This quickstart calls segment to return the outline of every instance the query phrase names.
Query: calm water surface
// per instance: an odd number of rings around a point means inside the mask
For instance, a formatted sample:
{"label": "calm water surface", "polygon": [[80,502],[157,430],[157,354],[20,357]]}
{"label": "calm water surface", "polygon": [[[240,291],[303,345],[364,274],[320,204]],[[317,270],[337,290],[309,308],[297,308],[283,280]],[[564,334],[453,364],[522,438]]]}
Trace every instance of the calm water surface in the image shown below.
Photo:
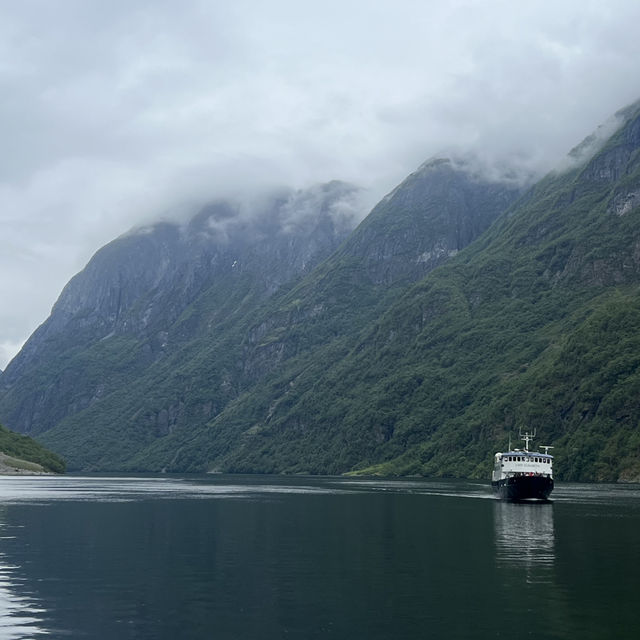
{"label": "calm water surface", "polygon": [[640,486],[559,485],[552,504],[532,505],[510,504],[494,500],[487,485],[460,481],[371,481],[328,478],[284,478],[245,476],[135,477],[0,478],[0,638],[178,639],[381,638],[640,638]]}

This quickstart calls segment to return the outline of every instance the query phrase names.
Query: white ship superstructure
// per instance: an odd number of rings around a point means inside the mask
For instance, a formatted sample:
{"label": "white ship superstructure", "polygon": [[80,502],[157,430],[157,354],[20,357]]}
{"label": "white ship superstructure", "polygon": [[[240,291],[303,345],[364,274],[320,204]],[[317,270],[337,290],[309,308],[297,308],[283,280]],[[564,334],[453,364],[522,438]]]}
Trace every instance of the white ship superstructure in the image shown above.
{"label": "white ship superstructure", "polygon": [[494,467],[492,475],[492,485],[496,493],[502,498],[513,500],[521,500],[532,499],[547,500],[554,486],[553,475],[553,456],[547,452],[553,447],[543,446],[544,452],[529,451],[529,443],[536,435],[527,432],[519,435],[525,443],[525,448],[496,453],[494,457]]}

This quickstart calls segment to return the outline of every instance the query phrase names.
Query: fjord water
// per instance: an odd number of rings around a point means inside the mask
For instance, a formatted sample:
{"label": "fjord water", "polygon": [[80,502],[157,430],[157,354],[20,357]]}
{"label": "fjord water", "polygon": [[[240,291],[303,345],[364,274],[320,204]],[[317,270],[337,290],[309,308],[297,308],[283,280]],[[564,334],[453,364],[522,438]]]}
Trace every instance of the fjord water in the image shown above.
{"label": "fjord water", "polygon": [[510,504],[494,500],[486,484],[457,481],[376,481],[343,479],[213,476],[181,477],[76,477],[0,478],[0,637],[4,639],[38,637],[127,639],[426,638],[637,638],[640,633],[640,543],[640,486],[558,485],[551,504]]}

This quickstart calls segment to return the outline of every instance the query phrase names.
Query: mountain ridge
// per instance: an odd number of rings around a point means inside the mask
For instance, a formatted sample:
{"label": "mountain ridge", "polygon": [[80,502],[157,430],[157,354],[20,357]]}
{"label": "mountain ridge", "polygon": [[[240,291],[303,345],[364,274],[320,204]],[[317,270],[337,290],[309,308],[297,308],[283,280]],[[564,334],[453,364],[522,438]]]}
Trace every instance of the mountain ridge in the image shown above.
{"label": "mountain ridge", "polygon": [[[104,281],[88,288],[98,301],[72,309],[65,299],[77,280],[70,281],[41,334],[73,321],[75,329],[65,335],[68,343],[53,340],[53,349],[63,347],[57,356],[75,359],[57,378],[68,376],[67,391],[46,381],[52,368],[35,366],[30,391],[23,380],[10,414],[12,375],[19,379],[21,359],[27,360],[34,346],[30,340],[22,355],[9,366],[2,402],[7,420],[26,431],[35,427],[45,440],[66,453],[71,467],[102,468],[106,465],[126,464],[127,450],[142,450],[176,431],[186,439],[190,432],[184,425],[206,422],[255,383],[285,362],[312,349],[342,351],[341,335],[366,320],[367,313],[386,304],[385,300],[448,258],[450,253],[490,224],[505,202],[518,196],[519,188],[494,182],[482,182],[445,162],[429,168],[422,167],[374,209],[372,221],[361,223],[357,232],[334,250],[332,260],[318,265],[308,286],[303,279],[281,288],[274,303],[260,311],[261,300],[250,295],[256,279],[230,271],[237,256],[227,255],[223,290],[198,296],[188,305],[176,304],[171,288],[165,292],[172,305],[164,315],[165,323],[141,345],[136,337],[145,315],[138,310],[133,320],[119,311],[124,299],[131,310],[139,290],[152,289],[153,270],[132,290],[121,291],[129,278],[122,276],[122,264],[128,265],[129,256],[118,260],[113,279],[119,286],[107,287]],[[164,246],[178,235],[174,227],[162,227],[162,242],[148,232],[130,234],[101,250],[86,270],[75,278],[92,278],[92,267],[107,251],[129,251],[126,245],[142,241]],[[442,190],[450,198],[448,214],[429,218],[429,201],[442,200]],[[93,332],[91,352],[75,347],[87,321]],[[474,197],[493,204],[475,222]],[[246,300],[250,299],[246,318],[227,302],[231,299]],[[383,271],[377,271],[369,253],[373,247],[383,257]],[[230,211],[217,209],[214,216],[228,225],[235,218]],[[205,210],[189,224],[198,227],[210,216]],[[362,229],[373,235],[375,241],[357,242]],[[175,455],[168,451],[160,467],[170,466]],[[391,221],[392,227],[376,222],[376,216]],[[214,319],[215,336],[205,329]],[[397,198],[404,198],[403,207],[394,207]],[[43,350],[36,331],[36,350]],[[424,260],[425,251],[433,253],[432,260]],[[88,452],[79,461],[74,452]],[[236,277],[230,290],[229,273]],[[152,250],[158,264],[160,250]],[[64,406],[56,408],[56,394]],[[200,379],[207,381],[201,385],[189,381]],[[135,259],[145,256],[138,248]],[[113,426],[124,428],[126,436]],[[52,317],[61,312],[61,320]]]}
{"label": "mountain ridge", "polygon": [[[638,111],[597,155],[584,166],[548,176],[467,249],[405,293],[403,306],[390,309],[362,340],[349,368],[344,360],[295,398],[286,400],[296,408],[279,417],[273,414],[221,467],[230,470],[344,471],[359,470],[364,473],[485,476],[492,451],[520,421],[532,425],[551,441],[558,441],[558,471],[561,478],[579,480],[638,480],[637,409],[622,418],[613,453],[600,451],[594,442],[613,448],[598,432],[612,429],[609,416],[597,412],[602,403],[628,402],[617,388],[620,384],[635,385],[636,363],[628,324],[618,319],[626,310],[608,299],[620,295],[632,310],[637,301],[638,260],[637,207],[616,216],[610,206],[621,193],[633,192],[640,182],[637,165],[637,139]],[[594,363],[586,383],[572,371],[572,387],[563,389],[563,406],[544,385],[544,375],[563,368],[550,355],[568,341],[580,339],[592,316],[612,317],[612,347],[628,379],[607,378],[610,367],[604,357],[591,354]],[[588,411],[579,413],[572,392],[581,398],[592,386],[599,399],[582,398]],[[350,399],[336,398],[330,387],[339,383]],[[527,384],[540,392],[540,403],[533,402]],[[398,337],[414,335],[413,341],[400,346]],[[605,174],[593,170],[600,166],[616,168]],[[528,262],[519,258],[524,250],[531,256]],[[349,434],[349,440],[341,439],[340,429]],[[594,439],[581,439],[582,429]],[[416,298],[427,300],[416,309]],[[430,364],[420,363],[417,352]],[[308,451],[324,451],[309,457]],[[518,323],[515,332],[508,322]],[[547,407],[555,407],[559,418]]]}
{"label": "mountain ridge", "polygon": [[[116,389],[122,375],[134,379],[156,361],[165,358],[172,350],[172,342],[187,343],[197,335],[205,334],[226,314],[239,314],[255,300],[268,297],[298,271],[306,271],[337,245],[347,229],[344,222],[332,219],[330,203],[354,196],[356,188],[336,181],[317,194],[317,220],[292,239],[279,225],[278,217],[291,201],[314,193],[279,196],[266,203],[261,227],[249,238],[246,221],[225,202],[218,202],[205,208],[186,225],[164,223],[123,235],[100,249],[82,272],[73,278],[64,289],[48,320],[41,325],[6,369],[1,382],[6,397],[12,394],[27,368],[32,379],[22,403],[24,418],[9,414],[7,422],[20,423],[22,432],[39,433],[48,429],[66,415],[100,400],[109,390],[103,381],[113,380]],[[196,321],[185,310],[207,291],[219,301],[219,309],[210,309]],[[272,263],[283,266],[265,273],[261,262],[269,252],[284,254],[289,258],[283,262],[272,256]],[[79,406],[73,403],[74,390],[84,387],[84,394]],[[52,363],[57,359],[56,383],[51,385]],[[87,367],[93,368],[91,389],[87,389]],[[89,345],[97,352],[93,360],[85,351]],[[247,260],[239,263],[236,258],[244,249]],[[64,407],[54,402],[56,395],[64,401]]]}
{"label": "mountain ridge", "polygon": [[[170,288],[162,292],[170,307],[142,346],[117,312],[122,296],[103,290],[99,297],[110,312],[102,315],[118,330],[103,335],[89,350],[74,350],[73,337],[56,357],[70,360],[84,387],[79,401],[67,390],[63,399],[67,412],[40,431],[43,442],[67,455],[75,468],[131,470],[411,474],[486,477],[491,456],[519,426],[533,427],[546,442],[556,445],[558,477],[566,480],[640,480],[639,409],[632,400],[640,385],[635,328],[640,308],[640,109],[637,103],[626,109],[619,128],[601,145],[562,171],[552,172],[525,192],[512,181],[486,180],[446,158],[431,158],[386,196],[350,235],[345,234],[314,266],[285,281],[269,275],[285,254],[274,252],[271,264],[257,248],[247,260],[224,254],[225,277],[186,304]],[[11,425],[43,424],[42,408],[57,406],[50,396],[59,390],[48,381],[56,364],[42,351],[30,379],[12,362],[1,379],[0,416]],[[234,216],[219,210],[212,226],[217,234]],[[113,384],[99,396],[99,379],[108,372]],[[77,312],[70,314],[80,328],[85,318]],[[243,268],[253,260],[262,270]],[[21,389],[9,387],[13,375]],[[233,264],[244,266],[237,276]]]}

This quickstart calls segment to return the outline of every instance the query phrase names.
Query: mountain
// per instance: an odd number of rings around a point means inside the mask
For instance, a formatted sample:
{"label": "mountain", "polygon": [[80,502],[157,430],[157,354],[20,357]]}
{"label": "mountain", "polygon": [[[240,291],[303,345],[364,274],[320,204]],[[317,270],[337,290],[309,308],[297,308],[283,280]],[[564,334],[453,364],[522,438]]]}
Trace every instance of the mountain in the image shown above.
{"label": "mountain", "polygon": [[239,400],[218,416],[209,429],[222,430],[231,425],[252,424],[242,440],[221,458],[221,468],[236,470],[343,472],[442,475],[487,477],[492,454],[523,426],[537,431],[538,442],[556,446],[558,477],[568,480],[640,481],[640,370],[640,206],[640,103],[619,114],[620,128],[591,156],[541,180],[467,248],[409,288],[361,330],[348,352],[306,369],[283,371],[260,396]]}
{"label": "mountain", "polygon": [[294,386],[303,383],[313,385],[333,363],[345,358],[357,343],[360,330],[383,313],[411,284],[448,259],[489,226],[504,209],[520,195],[522,187],[510,180],[496,182],[480,175],[466,164],[445,159],[434,159],[426,163],[381,201],[336,252],[290,290],[284,291],[255,313],[243,332],[241,366],[247,381],[258,371],[259,377],[206,423],[191,424],[189,430],[178,430],[144,448],[126,464],[132,469],[196,470],[209,469],[243,471],[336,473],[346,470],[337,461],[314,457],[313,462],[296,449],[288,452],[286,466],[269,452],[259,460],[249,457],[242,463],[247,440],[252,440],[287,404]]}
{"label": "mountain", "polygon": [[[562,480],[640,481],[639,339],[640,303],[640,104],[619,113],[619,128],[610,139],[584,146],[567,170],[552,173],[531,188],[471,244],[424,277],[385,291],[363,286],[380,281],[384,268],[372,274],[345,249],[358,245],[357,235],[377,218],[373,213],[335,254],[270,307],[271,315],[261,316],[262,341],[275,350],[286,344],[322,345],[299,351],[202,427],[153,444],[137,462],[158,465],[167,458],[169,442],[178,468],[207,468],[243,472],[410,474],[488,477],[492,454],[522,427],[536,430],[539,444],[554,444],[557,457],[556,473]],[[283,314],[288,304],[302,311],[303,323]],[[269,322],[279,308],[285,320]],[[317,323],[309,320],[309,310],[316,310]]]}
{"label": "mountain", "polygon": [[464,164],[440,158],[426,163],[386,197],[345,241],[356,190],[339,182],[275,199],[250,214],[226,202],[209,206],[183,227],[167,223],[133,231],[104,247],[66,287],[47,321],[34,333],[0,380],[0,414],[15,430],[36,435],[66,457],[72,469],[206,469],[212,461],[203,458],[202,451],[232,449],[234,439],[244,437],[233,427],[213,433],[208,425],[233,403],[252,393],[261,396],[264,381],[285,368],[320,362],[328,354],[345,354],[360,328],[377,315],[411,283],[418,280],[478,236],[520,192],[518,185],[486,179]]}
{"label": "mountain", "polygon": [[[150,370],[171,370],[177,353],[184,349],[193,353],[199,351],[198,341],[211,342],[278,289],[308,271],[335,248],[354,225],[349,213],[358,200],[357,188],[337,181],[302,192],[279,193],[248,203],[217,202],[206,207],[186,224],[162,223],[134,230],[103,247],[82,271],[67,284],[46,322],[38,328],[5,371],[1,379],[3,415],[23,433],[43,434],[69,416],[77,414],[141,379]],[[158,419],[157,431],[171,427],[163,413]],[[230,387],[222,396],[234,393]]]}
{"label": "mountain", "polygon": [[347,222],[354,189],[339,183],[273,198],[259,207],[216,202],[183,226],[167,223],[137,230],[104,247],[66,287],[50,315],[0,377],[0,419],[17,431],[35,434],[76,469],[411,474],[488,477],[492,454],[522,427],[537,431],[537,443],[555,445],[557,477],[567,480],[640,481],[640,373],[640,223],[640,106],[639,102],[618,113],[613,135],[592,135],[569,155],[568,165],[523,191],[513,179],[488,176],[473,159],[432,158],[383,199],[353,232]]}

